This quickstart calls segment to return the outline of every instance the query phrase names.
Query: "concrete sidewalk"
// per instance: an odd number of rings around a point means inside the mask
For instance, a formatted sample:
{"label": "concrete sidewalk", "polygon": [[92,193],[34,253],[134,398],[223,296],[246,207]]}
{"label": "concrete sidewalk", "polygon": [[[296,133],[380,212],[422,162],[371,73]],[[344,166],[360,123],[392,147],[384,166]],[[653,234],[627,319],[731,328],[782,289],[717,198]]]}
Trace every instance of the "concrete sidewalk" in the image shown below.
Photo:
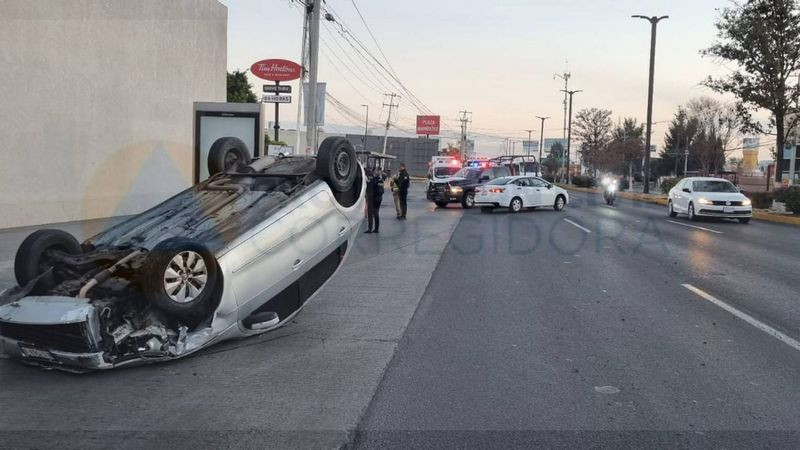
{"label": "concrete sidewalk", "polygon": [[[73,448],[139,448],[151,445],[180,448],[203,447],[335,448],[346,444],[374,393],[418,305],[442,253],[462,215],[461,209],[436,210],[424,197],[423,183],[415,183],[409,199],[409,221],[396,221],[389,192],[382,208],[381,234],[360,235],[347,262],[317,297],[286,327],[264,336],[220,344],[189,358],[169,363],[79,376],[24,366],[12,360],[0,360],[0,430],[6,447],[38,447],[67,446]],[[3,235],[0,239],[23,238],[27,231]],[[4,243],[4,247],[15,249],[13,243]]]}

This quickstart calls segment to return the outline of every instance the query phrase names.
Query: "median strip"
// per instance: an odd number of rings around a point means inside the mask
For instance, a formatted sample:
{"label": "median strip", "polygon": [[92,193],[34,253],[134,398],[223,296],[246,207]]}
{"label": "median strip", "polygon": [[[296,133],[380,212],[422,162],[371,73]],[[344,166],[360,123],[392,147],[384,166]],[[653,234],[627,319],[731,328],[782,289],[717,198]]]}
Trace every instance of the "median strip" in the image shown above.
{"label": "median strip", "polygon": [[688,283],[684,283],[682,286],[704,299],[716,305],[732,314],[738,318],[743,320],[749,324],[797,350],[800,351],[800,342],[770,326],[747,314],[728,304],[706,292]]}

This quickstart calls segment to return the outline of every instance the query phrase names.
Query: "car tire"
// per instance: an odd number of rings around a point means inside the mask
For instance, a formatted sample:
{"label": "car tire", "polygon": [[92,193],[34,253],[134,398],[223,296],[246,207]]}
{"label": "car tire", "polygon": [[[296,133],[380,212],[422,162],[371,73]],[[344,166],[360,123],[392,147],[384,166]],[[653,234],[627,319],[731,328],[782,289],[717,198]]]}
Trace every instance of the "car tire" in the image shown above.
{"label": "car tire", "polygon": [[668,216],[673,218],[677,216],[677,212],[674,211],[673,201],[672,203],[671,199],[668,203]]}
{"label": "car tire", "polygon": [[695,208],[693,204],[694,203],[689,203],[687,210],[687,215],[689,220],[694,222],[698,221],[698,218],[695,212]]}
{"label": "car tire", "polygon": [[244,167],[250,164],[251,160],[251,156],[246,144],[241,140],[235,137],[224,137],[216,140],[212,145],[209,151],[207,162],[209,176],[213,176],[219,173]]}
{"label": "car tire", "polygon": [[150,251],[144,264],[142,285],[145,296],[150,305],[180,320],[192,322],[209,315],[209,308],[218,280],[218,272],[216,260],[206,246],[192,239],[176,237],[161,241]]}
{"label": "car tire", "polygon": [[738,221],[742,224],[748,224],[750,222],[751,218],[749,217],[745,218],[739,218]]}
{"label": "car tire", "polygon": [[493,213],[494,208],[492,207],[481,207],[480,209],[481,213],[485,213],[489,214]]}
{"label": "car tire", "polygon": [[461,202],[462,208],[467,209],[471,209],[474,205],[474,192],[466,192],[463,196]]}
{"label": "car tire", "polygon": [[353,146],[348,140],[342,137],[328,137],[322,142],[317,153],[315,173],[319,176],[326,180],[332,189],[338,192],[346,192],[351,188],[355,181],[358,168],[358,163]]}
{"label": "car tire", "polygon": [[[69,254],[80,254],[82,250],[80,245],[76,238],[65,231],[53,229],[43,229],[34,232],[23,240],[16,253],[14,263],[14,274],[17,282],[20,287],[26,286],[31,281],[48,270],[50,266],[47,254],[49,250],[59,250]],[[52,274],[44,281],[48,287],[56,284],[56,279]]]}
{"label": "car tire", "polygon": [[521,211],[523,208],[523,204],[522,199],[518,197],[513,197],[509,204],[509,208],[512,213],[516,213]]}
{"label": "car tire", "polygon": [[562,195],[558,195],[556,198],[553,206],[555,211],[559,211],[563,210],[566,205],[566,198]]}
{"label": "car tire", "polygon": [[448,202],[435,202],[435,205],[439,208],[447,208],[448,204]]}

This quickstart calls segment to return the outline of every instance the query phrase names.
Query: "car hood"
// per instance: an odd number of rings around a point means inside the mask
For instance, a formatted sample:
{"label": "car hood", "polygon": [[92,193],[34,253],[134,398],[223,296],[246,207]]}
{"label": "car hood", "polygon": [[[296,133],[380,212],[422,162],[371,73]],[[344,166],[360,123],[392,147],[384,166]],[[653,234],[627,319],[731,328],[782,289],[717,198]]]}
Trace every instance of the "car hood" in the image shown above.
{"label": "car hood", "polygon": [[729,193],[707,192],[694,192],[693,196],[697,198],[703,198],[714,201],[742,201],[746,198],[743,194],[739,193]]}

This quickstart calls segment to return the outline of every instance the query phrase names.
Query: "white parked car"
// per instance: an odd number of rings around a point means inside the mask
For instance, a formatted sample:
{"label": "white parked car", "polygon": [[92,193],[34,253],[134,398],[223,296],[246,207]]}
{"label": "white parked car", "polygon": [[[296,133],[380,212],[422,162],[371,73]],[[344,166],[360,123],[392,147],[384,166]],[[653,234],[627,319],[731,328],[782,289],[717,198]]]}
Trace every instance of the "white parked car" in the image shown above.
{"label": "white parked car", "polygon": [[567,191],[548,182],[538,177],[520,176],[509,176],[495,179],[486,184],[475,189],[475,205],[480,206],[482,212],[490,212],[494,209],[500,207],[508,208],[513,212],[518,212],[525,208],[540,207],[552,207],[557,211],[562,210],[569,202],[569,196]]}
{"label": "white parked car", "polygon": [[737,219],[742,223],[748,223],[752,216],[752,210],[751,201],[745,196],[740,191],[734,184],[727,180],[718,178],[690,177],[680,181],[670,190],[668,198],[668,212],[670,217],[675,217],[678,213],[686,214],[690,220],[694,221],[701,217],[710,217],[733,218]]}

